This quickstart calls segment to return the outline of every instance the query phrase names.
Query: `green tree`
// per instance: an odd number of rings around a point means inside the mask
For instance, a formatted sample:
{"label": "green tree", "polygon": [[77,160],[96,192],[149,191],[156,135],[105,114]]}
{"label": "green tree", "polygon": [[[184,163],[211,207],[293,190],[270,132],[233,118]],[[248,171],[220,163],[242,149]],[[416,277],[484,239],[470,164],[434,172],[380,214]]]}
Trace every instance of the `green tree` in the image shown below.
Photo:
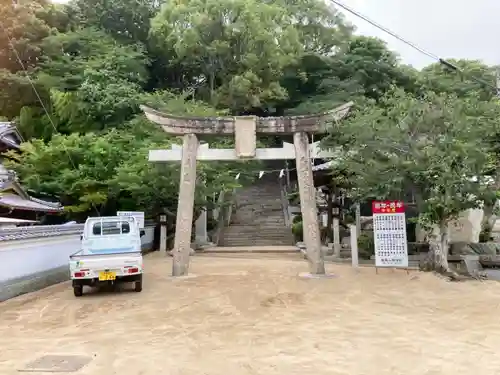
{"label": "green tree", "polygon": [[[484,101],[492,100],[496,95],[496,90],[493,89],[496,83],[496,67],[488,66],[481,62],[476,60],[461,60],[450,60],[451,63],[458,67],[460,71],[455,70],[439,63],[433,64],[422,70],[419,81],[424,89],[429,89],[438,93],[445,93],[454,94],[460,97],[465,97],[474,96]],[[489,239],[492,228],[496,220],[495,209],[497,205],[497,197],[484,201],[484,214],[482,224],[482,231],[485,239]],[[500,134],[490,134],[488,140],[496,155],[496,164],[492,173],[494,181],[492,189],[500,191],[500,148],[498,147]]]}
{"label": "green tree", "polygon": [[487,177],[494,157],[485,143],[485,136],[498,130],[498,122],[490,115],[494,112],[500,115],[500,102],[483,102],[475,98],[467,98],[429,93],[421,100],[398,89],[382,99],[384,108],[374,107],[361,111],[349,121],[339,124],[339,130],[345,143],[344,162],[347,169],[354,173],[353,183],[358,196],[365,199],[388,199],[403,198],[406,192],[412,194],[419,214],[418,223],[429,230],[430,256],[428,262],[430,268],[443,272],[449,272],[447,259],[449,239],[448,223],[466,209],[480,207],[485,197],[495,195],[487,185]]}
{"label": "green tree", "polygon": [[10,1],[3,0],[0,4],[0,11],[2,15],[2,20],[0,38],[0,68],[13,73],[24,70],[18,60],[18,56],[25,68],[28,69],[37,65],[38,59],[41,55],[40,43],[46,37],[51,34],[51,27],[36,15],[45,10],[43,6],[47,6],[47,2],[43,1],[22,1],[15,5]]}
{"label": "green tree", "polygon": [[66,207],[69,212],[84,213],[95,213],[94,209],[102,214],[106,212],[106,203],[116,195],[110,188],[109,182],[117,168],[123,160],[128,158],[134,147],[135,140],[130,136],[119,135],[115,130],[104,134],[88,133],[84,135],[73,134],[69,135],[55,135],[49,143],[36,139],[22,144],[22,153],[18,155],[11,155],[14,160],[6,165],[16,171],[26,187],[35,191],[42,191],[58,197]]}
{"label": "green tree", "polygon": [[[488,66],[481,62],[476,60],[451,59],[449,62],[458,67],[459,71],[450,68],[440,63],[431,64],[421,71],[419,82],[425,90],[429,90],[440,93],[456,94],[458,97],[477,96],[482,100],[489,100],[496,95],[496,91],[492,88],[496,84],[495,68]],[[486,83],[480,83],[477,79],[478,79]]]}
{"label": "green tree", "polygon": [[365,36],[352,36],[334,56],[306,55],[296,64],[286,69],[282,84],[290,94],[290,99],[281,105],[287,108],[284,113],[294,114],[315,113],[326,111],[350,100],[356,100],[359,106],[367,99],[379,100],[393,86],[401,87],[410,92],[417,92],[417,71],[409,67],[400,65],[396,54],[389,50],[384,42],[379,39]]}
{"label": "green tree", "polygon": [[394,86],[403,88],[407,91],[412,92],[416,90],[417,71],[410,67],[401,65],[399,61],[398,55],[388,49],[386,43],[378,38],[363,36],[353,36],[349,41],[344,50],[334,60],[336,76],[343,81],[353,79],[363,88],[363,92],[366,97],[377,100],[380,98]]}
{"label": "green tree", "polygon": [[[326,38],[347,29],[343,24],[339,27],[340,17],[335,12],[327,9],[323,3],[314,0],[293,2],[221,1],[208,0],[202,4],[193,0],[184,3],[168,2],[163,5],[160,12],[153,18],[151,31],[154,43],[162,48],[170,58],[167,68],[177,73],[177,77],[172,77],[172,81],[184,86],[189,85],[197,88],[197,95],[215,105],[231,109],[232,113],[249,112],[270,107],[277,101],[286,100],[288,93],[280,84],[283,68],[296,62],[305,51],[332,50],[332,43],[340,38]],[[323,35],[313,43],[313,36]],[[320,10],[322,11],[321,19],[317,18]]]}
{"label": "green tree", "polygon": [[150,20],[156,14],[159,9],[159,2],[154,0],[139,1],[121,0],[102,1],[96,0],[73,0],[68,5],[68,11],[75,20],[77,20],[79,25],[85,27],[93,27],[101,29],[107,32],[120,42],[133,43],[131,44],[140,43],[146,44],[148,39],[150,27]]}
{"label": "green tree", "polygon": [[14,5],[12,1],[4,1],[0,2],[0,13],[2,17],[0,24],[0,116],[6,116],[9,120],[18,116],[22,107],[29,105],[40,105],[26,74],[36,67],[42,54],[40,45],[43,39],[52,33],[52,29],[40,16],[49,5],[44,1],[21,1]]}
{"label": "green tree", "polygon": [[[142,115],[138,115],[119,128],[97,133],[88,132],[81,135],[74,133],[67,135],[55,134],[48,143],[36,138],[23,144],[21,154],[12,154],[13,160],[6,165],[16,170],[23,183],[30,189],[47,193],[58,197],[65,206],[71,218],[79,219],[96,213],[112,215],[119,209],[140,209],[152,216],[166,211],[176,213],[179,184],[179,165],[175,163],[160,164],[148,162],[148,150],[153,149],[164,149],[181,140],[177,137],[171,137],[164,133],[161,128],[150,122]],[[236,182],[234,178],[239,171],[244,175],[259,169],[259,164],[254,162],[240,163],[219,163],[198,163],[198,174],[200,183],[197,189],[196,204],[197,211],[212,204],[207,198],[223,190],[231,190],[249,179],[242,178]],[[216,115],[221,113],[199,101],[187,100],[181,96],[166,92],[158,92],[141,96],[139,101],[177,115]],[[210,139],[212,147],[227,146],[231,139]]]}
{"label": "green tree", "polygon": [[66,33],[61,33],[45,38],[43,45],[44,57],[38,77],[38,82],[50,90],[52,114],[57,121],[58,130],[67,133],[74,131],[97,131],[121,126],[139,112],[139,99],[143,87],[148,80],[148,59],[141,45],[123,45],[102,31],[90,28]]}

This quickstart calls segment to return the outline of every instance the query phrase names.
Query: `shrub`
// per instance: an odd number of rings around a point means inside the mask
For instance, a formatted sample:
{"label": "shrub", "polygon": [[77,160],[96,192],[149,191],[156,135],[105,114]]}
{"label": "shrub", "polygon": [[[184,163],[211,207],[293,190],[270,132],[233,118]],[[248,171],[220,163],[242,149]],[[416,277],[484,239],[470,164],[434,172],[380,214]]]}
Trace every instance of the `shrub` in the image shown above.
{"label": "shrub", "polygon": [[332,239],[333,242],[333,228],[323,227],[322,226],[320,230],[321,234],[321,239],[322,243],[325,243],[327,239]]}
{"label": "shrub", "polygon": [[294,236],[295,242],[302,242],[303,240],[303,225],[302,221],[297,222],[293,223],[292,228],[292,232]]}
{"label": "shrub", "polygon": [[372,255],[373,256],[375,251],[374,244],[374,240],[373,231],[362,231],[358,239],[358,245],[359,257],[362,259],[370,259]]}
{"label": "shrub", "polygon": [[479,242],[482,243],[488,242],[493,240],[492,234],[492,230],[487,224],[482,230],[480,233],[479,238]]}
{"label": "shrub", "polygon": [[207,220],[207,230],[208,232],[212,231],[216,229],[218,223],[217,219],[209,217]]}

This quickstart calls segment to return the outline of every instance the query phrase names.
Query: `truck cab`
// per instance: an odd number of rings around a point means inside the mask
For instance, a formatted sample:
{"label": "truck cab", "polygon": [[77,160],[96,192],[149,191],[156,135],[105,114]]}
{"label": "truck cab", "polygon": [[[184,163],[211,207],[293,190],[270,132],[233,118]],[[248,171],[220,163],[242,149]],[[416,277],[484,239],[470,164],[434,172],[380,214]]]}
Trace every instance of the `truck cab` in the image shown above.
{"label": "truck cab", "polygon": [[101,254],[112,253],[135,252],[141,251],[141,239],[140,230],[134,217],[120,217],[115,217],[88,218],[85,224],[82,239],[82,250],[84,254]]}
{"label": "truck cab", "polygon": [[135,291],[140,292],[142,288],[142,278],[143,262],[141,250],[141,237],[143,233],[140,229],[136,219],[132,216],[115,216],[111,217],[101,217],[87,218],[82,235],[81,250],[70,256],[70,272],[75,296],[82,296],[84,286],[99,286],[103,284],[114,285],[120,282],[135,282]]}

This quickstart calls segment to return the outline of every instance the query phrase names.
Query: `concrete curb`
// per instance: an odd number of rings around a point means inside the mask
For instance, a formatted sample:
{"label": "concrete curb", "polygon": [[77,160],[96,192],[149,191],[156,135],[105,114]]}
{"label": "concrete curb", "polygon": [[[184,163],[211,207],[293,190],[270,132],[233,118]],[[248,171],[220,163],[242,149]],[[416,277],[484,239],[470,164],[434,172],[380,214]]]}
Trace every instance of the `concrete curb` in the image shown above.
{"label": "concrete curb", "polygon": [[69,270],[68,266],[63,266],[46,271],[25,276],[17,279],[9,280],[0,284],[0,302],[28,293],[43,289],[49,286],[69,280]]}

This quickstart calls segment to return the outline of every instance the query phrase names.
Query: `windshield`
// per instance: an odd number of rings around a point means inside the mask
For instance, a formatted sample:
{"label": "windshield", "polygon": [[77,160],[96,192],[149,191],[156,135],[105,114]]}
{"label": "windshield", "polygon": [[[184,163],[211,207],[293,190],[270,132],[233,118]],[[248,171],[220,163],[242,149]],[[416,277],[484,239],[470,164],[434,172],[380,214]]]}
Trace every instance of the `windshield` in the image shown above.
{"label": "windshield", "polygon": [[131,222],[124,220],[118,221],[115,220],[111,221],[102,221],[94,223],[92,227],[92,234],[96,236],[107,235],[115,235],[126,234],[130,233],[131,229]]}

